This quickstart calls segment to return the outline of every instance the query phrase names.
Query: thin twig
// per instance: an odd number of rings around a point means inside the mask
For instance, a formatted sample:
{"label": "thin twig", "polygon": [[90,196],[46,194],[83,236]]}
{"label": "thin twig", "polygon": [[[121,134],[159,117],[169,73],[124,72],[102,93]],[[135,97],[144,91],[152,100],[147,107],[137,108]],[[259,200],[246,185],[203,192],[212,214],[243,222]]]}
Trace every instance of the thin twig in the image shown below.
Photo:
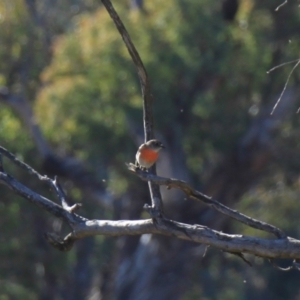
{"label": "thin twig", "polygon": [[273,266],[274,267],[279,270],[282,271],[287,272],[292,270],[293,268],[294,270],[294,266],[292,265],[286,268],[281,267],[276,264],[273,259],[268,259],[269,261]]}
{"label": "thin twig", "polygon": [[[110,0],[102,0],[103,5],[104,5],[115,24],[126,46],[134,64],[137,70],[140,81],[143,99],[143,116],[144,128],[145,142],[149,140],[154,138],[154,129],[153,114],[153,97],[150,86],[149,78],[143,63],[123,23],[114,8]],[[152,207],[144,206],[154,219],[163,216],[163,204],[160,192],[159,187],[151,182],[148,182],[151,197]],[[152,173],[156,174],[156,169],[155,164],[151,169]]]}
{"label": "thin twig", "polygon": [[297,67],[300,63],[300,58],[298,61],[292,69],[290,73],[289,74],[283,89],[279,98],[274,106],[272,110],[271,115],[273,114],[281,99],[287,87],[287,85],[292,74]]}
{"label": "thin twig", "polygon": [[203,259],[206,255],[210,246],[208,244],[205,248],[204,253],[203,253],[202,257]]}
{"label": "thin twig", "polygon": [[[35,176],[38,180],[45,182],[56,194],[62,205],[62,207],[71,213],[80,207],[80,204],[75,204],[71,206],[67,203],[67,202],[65,194],[60,186],[57,181],[57,178],[54,180],[45,175],[42,175],[32,168],[32,167],[25,163],[21,161],[13,154],[6,149],[0,146],[0,157],[1,159],[2,155],[6,157],[15,164],[19,167],[27,172],[31,175]],[[0,160],[0,162],[0,173],[1,171],[1,167],[2,165]]]}
{"label": "thin twig", "polygon": [[76,203],[73,205],[71,205],[68,203],[66,195],[58,181],[57,177],[56,175],[54,180],[52,180],[51,179],[52,187],[57,194],[57,195],[61,202],[63,208],[69,212],[71,213],[78,209],[82,206],[80,203]]}
{"label": "thin twig", "polygon": [[295,259],[293,262],[294,269],[298,271],[300,271],[300,267],[299,260]]}
{"label": "thin twig", "polygon": [[4,156],[6,157],[15,164],[30,174],[35,176],[36,177],[40,180],[46,180],[46,176],[43,176],[41,175],[31,167],[27,164],[21,161],[14,155],[6,149],[0,146],[0,153]]}
{"label": "thin twig", "polygon": [[283,63],[272,68],[266,72],[268,74],[279,68],[292,63],[298,62],[300,59],[295,59],[297,60],[293,60],[288,62]]}
{"label": "thin twig", "polygon": [[55,248],[61,251],[67,251],[71,250],[76,240],[77,239],[73,238],[72,234],[67,235],[64,239],[55,233],[49,233],[49,232],[44,235],[49,244]]}
{"label": "thin twig", "polygon": [[251,267],[252,267],[252,263],[248,260],[246,259],[242,252],[236,252],[224,251],[223,249],[223,251],[228,253],[239,257],[240,258],[247,264]]}
{"label": "thin twig", "polygon": [[288,1],[286,0],[276,8],[275,11],[277,11],[283,6],[286,4],[287,4]]}
{"label": "thin twig", "polygon": [[86,219],[76,214],[71,213],[52,201],[41,195],[33,191],[26,186],[21,183],[11,176],[5,173],[0,172],[0,183],[4,184],[14,191],[14,193],[28,200],[38,206],[49,212],[53,215],[66,221],[70,224],[71,228],[75,224],[85,221]]}
{"label": "thin twig", "polygon": [[208,206],[218,211],[223,214],[232,218],[242,223],[254,228],[271,233],[280,238],[286,238],[287,235],[280,229],[274,226],[247,216],[237,211],[230,208],[206,195],[192,188],[189,184],[184,181],[179,180],[170,178],[166,178],[162,177],[143,171],[132,164],[128,164],[128,169],[132,172],[136,174],[143,180],[147,181],[151,181],[159,185],[164,185],[170,188],[175,188],[180,189],[185,192],[187,196],[193,199],[203,202]]}

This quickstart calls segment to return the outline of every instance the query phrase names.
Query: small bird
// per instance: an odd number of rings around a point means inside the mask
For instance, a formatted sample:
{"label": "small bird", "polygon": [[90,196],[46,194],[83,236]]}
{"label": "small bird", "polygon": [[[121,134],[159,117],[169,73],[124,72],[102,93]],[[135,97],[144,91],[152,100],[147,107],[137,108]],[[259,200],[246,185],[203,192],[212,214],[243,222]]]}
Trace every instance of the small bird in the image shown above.
{"label": "small bird", "polygon": [[157,160],[159,156],[159,151],[163,148],[165,148],[163,144],[159,141],[155,139],[152,139],[143,144],[139,147],[137,152],[136,155],[136,165],[146,169],[150,168]]}

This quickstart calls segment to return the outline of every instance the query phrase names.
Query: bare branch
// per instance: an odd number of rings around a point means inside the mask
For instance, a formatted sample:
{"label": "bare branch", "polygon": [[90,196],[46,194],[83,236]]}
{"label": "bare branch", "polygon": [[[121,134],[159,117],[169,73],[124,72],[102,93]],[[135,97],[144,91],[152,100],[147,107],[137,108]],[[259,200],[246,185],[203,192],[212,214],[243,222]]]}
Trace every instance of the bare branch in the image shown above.
{"label": "bare branch", "polygon": [[278,99],[273,108],[271,112],[271,116],[273,114],[276,108],[281,100],[282,97],[286,89],[291,76],[296,68],[297,68],[300,63],[300,59],[299,59],[290,72],[287,78],[286,82],[282,91],[279,98]]}
{"label": "bare branch", "polygon": [[58,181],[57,177],[56,176],[54,180],[49,180],[51,181],[51,185],[57,194],[57,195],[61,202],[63,208],[71,213],[74,212],[82,206],[82,204],[78,203],[73,204],[75,205],[71,205],[68,203],[66,195]]}
{"label": "bare branch", "polygon": [[276,70],[277,69],[292,63],[295,63],[299,61],[299,59],[294,60],[290,61],[289,61],[278,65],[272,68],[266,72],[268,74]]}
{"label": "bare branch", "polygon": [[160,234],[186,240],[213,246],[222,250],[233,253],[247,253],[266,258],[285,258],[300,259],[300,241],[291,238],[270,240],[238,235],[231,235],[216,231],[201,225],[190,225],[164,219],[161,219],[158,224],[154,224],[152,219],[145,220],[129,221],[125,220],[119,221],[93,220],[88,220],[75,214],[70,213],[46,198],[32,191],[11,177],[4,173],[0,173],[0,181],[12,189],[16,193],[58,217],[63,219],[72,225],[73,231],[66,238],[62,239],[52,234],[47,234],[47,240],[55,247],[64,251],[69,250],[75,241],[90,236],[100,235],[111,236],[136,235],[147,234]]}
{"label": "bare branch", "polygon": [[287,4],[288,1],[286,0],[276,8],[275,11],[277,11],[286,4]]}
{"label": "bare branch", "polygon": [[[1,154],[5,156],[18,166],[25,170],[26,171],[30,174],[35,176],[38,179],[47,183],[47,184],[56,194],[62,205],[64,209],[70,212],[72,212],[79,208],[82,204],[75,204],[71,206],[67,203],[66,195],[65,194],[63,190],[59,184],[56,176],[54,180],[50,178],[44,175],[44,176],[40,174],[30,166],[16,158],[17,157],[4,148],[0,146],[0,154]],[[1,167],[3,165],[1,164],[0,164]]]}
{"label": "bare branch", "polygon": [[21,161],[14,155],[6,149],[0,146],[0,153],[4,156],[6,157],[16,165],[30,174],[35,176],[38,179],[44,181],[48,181],[50,179],[46,176],[43,176],[41,175],[31,167],[27,164]]}
{"label": "bare branch", "polygon": [[295,259],[294,259],[291,265],[285,268],[278,266],[274,261],[274,259],[270,259],[272,258],[268,259],[268,260],[273,266],[275,268],[278,270],[285,272],[292,271],[290,270],[295,270],[300,271],[300,267],[299,260]]}
{"label": "bare branch", "polygon": [[54,233],[45,233],[45,237],[46,239],[49,243],[51,245],[55,248],[61,251],[70,251],[73,246],[76,239],[72,238],[71,234],[67,235],[63,240],[61,237]]}
{"label": "bare branch", "polygon": [[252,263],[248,260],[247,260],[243,254],[244,253],[240,253],[225,251],[223,252],[228,252],[230,254],[238,256],[240,258],[247,264],[251,267],[252,267]]}
{"label": "bare branch", "polygon": [[275,268],[281,271],[287,272],[292,270],[294,267],[293,265],[290,266],[286,268],[281,267],[276,264],[273,259],[268,259],[269,261],[273,266]]}
{"label": "bare branch", "polygon": [[152,107],[153,97],[151,93],[150,88],[149,78],[143,63],[134,45],[131,40],[130,36],[121,20],[113,6],[110,0],[102,0],[103,5],[104,5],[115,24],[125,44],[135,66],[140,80],[143,98],[144,100],[144,120],[145,138],[145,142],[153,138],[154,138],[153,127],[153,120]]}
{"label": "bare branch", "polygon": [[[300,259],[300,241],[289,237],[272,240],[239,235],[232,235],[213,230],[205,226],[184,224],[163,218],[159,218],[159,223],[152,219],[145,220],[129,221],[125,220],[119,221],[95,220],[89,220],[71,212],[56,204],[50,200],[34,192],[30,189],[19,182],[11,176],[3,172],[0,172],[0,183],[7,186],[19,195],[51,213],[51,214],[64,220],[72,227],[72,232],[64,238],[62,238],[53,233],[47,233],[46,238],[51,245],[62,251],[70,250],[75,241],[90,236],[100,235],[113,236],[151,234],[160,234],[207,245],[213,246],[221,250],[235,254],[242,258],[244,253],[248,253],[265,258],[287,258],[296,260]],[[217,202],[212,200],[207,196],[200,194],[207,200],[218,206]],[[190,189],[191,193],[198,193],[182,183],[185,190]],[[176,187],[176,181],[170,180],[168,185]],[[148,174],[151,177],[160,177]]]}
{"label": "bare branch", "polygon": [[147,181],[151,181],[159,185],[164,185],[170,188],[175,188],[180,189],[185,192],[187,196],[193,199],[200,201],[204,203],[208,206],[218,211],[223,214],[251,227],[274,234],[276,236],[279,238],[286,238],[286,234],[281,230],[272,225],[266,223],[247,216],[239,212],[228,207],[206,195],[196,190],[189,186],[186,182],[179,180],[170,178],[166,178],[162,177],[143,171],[132,164],[128,164],[129,170],[139,176],[142,180]]}
{"label": "bare branch", "polygon": [[[150,86],[149,78],[143,63],[123,23],[114,8],[110,0],[102,0],[103,5],[104,5],[115,24],[120,34],[121,35],[130,55],[135,66],[139,77],[142,91],[143,101],[143,114],[144,126],[145,142],[149,140],[154,138],[154,127],[152,106],[154,101]],[[151,182],[148,182],[151,198],[152,203],[152,207],[144,206],[154,219],[163,215],[163,204],[160,192],[159,187]],[[152,174],[156,174],[156,169],[155,164],[151,169]]]}
{"label": "bare branch", "polygon": [[74,232],[71,237],[78,239],[90,236],[99,235],[116,236],[129,235],[154,234],[159,234],[176,237],[182,239],[216,247],[227,252],[236,253],[247,253],[266,258],[285,258],[300,259],[300,241],[292,238],[270,240],[240,235],[231,235],[216,231],[204,226],[198,225],[190,225],[164,219],[158,224],[154,224],[152,218],[147,220],[138,220],[134,221],[124,220],[119,221],[97,220],[91,220],[83,222],[74,227]]}
{"label": "bare branch", "polygon": [[15,179],[11,176],[3,172],[0,172],[0,183],[1,183],[7,186],[11,189],[17,194],[49,212],[53,215],[66,221],[71,225],[76,224],[85,220],[86,219],[78,215],[71,213],[55,203],[39,194],[33,191]]}

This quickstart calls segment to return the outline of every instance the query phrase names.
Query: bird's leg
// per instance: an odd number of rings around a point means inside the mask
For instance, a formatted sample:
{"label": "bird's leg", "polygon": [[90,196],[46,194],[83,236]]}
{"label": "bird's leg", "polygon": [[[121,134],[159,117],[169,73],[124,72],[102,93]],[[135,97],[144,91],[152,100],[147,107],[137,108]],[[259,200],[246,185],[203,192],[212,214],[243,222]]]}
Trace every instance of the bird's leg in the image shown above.
{"label": "bird's leg", "polygon": [[135,166],[143,171],[147,171],[147,168],[143,167],[139,164],[137,160],[135,162]]}

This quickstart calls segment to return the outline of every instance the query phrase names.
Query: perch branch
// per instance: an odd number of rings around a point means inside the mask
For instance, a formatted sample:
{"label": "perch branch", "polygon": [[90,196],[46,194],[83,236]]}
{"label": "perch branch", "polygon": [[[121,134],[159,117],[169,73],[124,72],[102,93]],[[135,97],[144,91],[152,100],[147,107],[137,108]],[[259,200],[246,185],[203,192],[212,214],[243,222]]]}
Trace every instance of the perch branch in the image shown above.
{"label": "perch branch", "polygon": [[58,238],[51,234],[47,234],[47,241],[52,240],[50,244],[62,251],[69,250],[75,241],[86,237],[98,235],[113,236],[152,234],[158,234],[175,237],[181,239],[212,246],[224,251],[234,253],[247,253],[266,258],[300,259],[300,241],[292,238],[270,240],[239,235],[231,235],[213,230],[204,226],[196,225],[190,225],[164,219],[161,219],[158,224],[154,224],[152,219],[132,221],[122,220],[123,221],[88,220],[76,214],[72,214],[50,200],[32,191],[11,177],[4,173],[0,173],[0,182],[8,186],[17,194],[30,201],[54,215],[72,224],[72,232],[65,238]]}
{"label": "perch branch", "polygon": [[159,234],[174,237],[185,240],[212,246],[224,251],[237,254],[247,253],[266,258],[271,258],[300,259],[300,241],[289,237],[285,239],[278,239],[272,240],[240,235],[232,235],[223,233],[204,226],[196,225],[190,225],[165,219],[162,219],[159,224],[155,224],[151,218],[144,220],[122,220],[118,221],[102,220],[89,220],[84,222],[80,222],[74,229],[73,233],[69,235],[68,239],[74,240],[96,235],[115,236],[153,234]]}
{"label": "perch branch", "polygon": [[187,196],[193,199],[200,201],[204,203],[208,206],[218,211],[223,214],[251,227],[274,234],[277,238],[286,238],[286,234],[281,230],[272,225],[266,223],[247,216],[239,212],[228,207],[217,201],[212,199],[208,196],[196,190],[191,187],[184,181],[179,180],[170,178],[166,178],[162,177],[143,171],[132,164],[128,164],[129,170],[139,176],[142,180],[147,181],[153,182],[158,185],[164,185],[170,188],[176,188],[181,190],[185,192]]}
{"label": "perch branch", "polygon": [[[53,233],[47,233],[46,238],[52,246],[62,251],[66,251],[71,249],[75,241],[90,236],[100,235],[111,236],[136,235],[149,234],[159,234],[167,236],[172,236],[181,239],[215,247],[221,250],[235,254],[241,257],[246,253],[269,259],[279,258],[300,260],[300,241],[289,237],[276,239],[272,240],[239,235],[232,235],[213,230],[205,226],[185,224],[162,218],[156,223],[154,219],[132,221],[122,220],[123,221],[89,220],[84,218],[38,194],[19,182],[11,176],[4,172],[0,172],[0,182],[10,188],[17,194],[35,204],[45,210],[69,223],[73,231],[64,238],[62,238]],[[175,183],[170,180],[169,186]],[[24,167],[24,165],[18,162],[18,165]],[[5,150],[0,153],[7,154]],[[217,203],[213,202],[214,206]]]}

